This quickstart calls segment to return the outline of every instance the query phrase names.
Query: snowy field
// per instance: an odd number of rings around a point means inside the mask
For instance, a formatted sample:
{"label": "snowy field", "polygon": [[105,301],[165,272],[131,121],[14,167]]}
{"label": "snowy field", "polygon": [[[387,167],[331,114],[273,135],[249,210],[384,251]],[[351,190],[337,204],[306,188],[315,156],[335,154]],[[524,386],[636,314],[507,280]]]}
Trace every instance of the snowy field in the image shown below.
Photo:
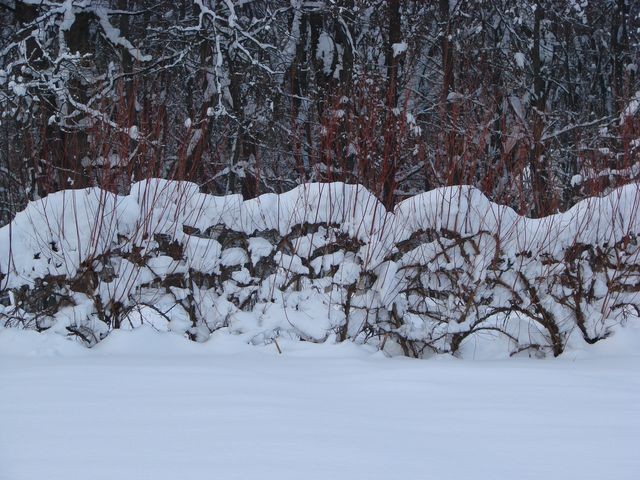
{"label": "snowy field", "polygon": [[282,342],[280,356],[273,345],[249,348],[237,337],[218,335],[205,344],[193,344],[171,333],[160,334],[145,327],[132,332],[116,331],[91,351],[58,336],[0,328],[0,480],[75,480],[304,479],[308,480],[367,479],[637,479],[640,472],[640,329],[631,326],[585,351],[573,351],[558,359],[536,360],[464,361],[447,357],[424,360],[388,357],[352,344],[324,345]]}

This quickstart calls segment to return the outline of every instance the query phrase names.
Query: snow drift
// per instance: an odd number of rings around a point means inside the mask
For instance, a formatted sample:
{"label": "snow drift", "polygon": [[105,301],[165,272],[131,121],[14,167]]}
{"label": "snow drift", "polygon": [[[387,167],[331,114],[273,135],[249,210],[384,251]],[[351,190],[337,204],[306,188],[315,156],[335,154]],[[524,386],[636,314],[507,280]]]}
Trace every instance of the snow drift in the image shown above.
{"label": "snow drift", "polygon": [[494,345],[506,354],[561,354],[571,342],[594,343],[609,335],[613,326],[640,312],[640,270],[638,236],[640,232],[640,191],[637,185],[627,185],[602,198],[585,199],[567,212],[540,219],[523,218],[510,208],[492,203],[477,189],[465,186],[438,189],[404,200],[390,213],[365,187],[340,183],[307,184],[280,195],[268,194],[244,202],[239,195],[217,197],[201,193],[196,184],[153,179],[134,184],[128,196],[121,196],[96,188],[62,191],[32,203],[0,232],[0,319],[6,325],[71,334],[89,346],[101,341],[112,329],[130,329],[146,324],[204,342],[212,332],[224,329],[254,343],[269,343],[281,337],[321,342],[330,337],[374,344],[388,352],[420,357],[430,352],[464,354],[480,346]]}

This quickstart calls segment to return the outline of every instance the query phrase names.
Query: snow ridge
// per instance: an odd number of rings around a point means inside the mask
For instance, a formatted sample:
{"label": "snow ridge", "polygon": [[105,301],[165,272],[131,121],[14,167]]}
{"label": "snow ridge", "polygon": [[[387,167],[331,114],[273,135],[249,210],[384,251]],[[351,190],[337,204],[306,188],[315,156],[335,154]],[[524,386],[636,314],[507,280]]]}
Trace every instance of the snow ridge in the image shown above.
{"label": "snow ridge", "polygon": [[621,187],[605,197],[584,200],[566,212],[539,219],[524,218],[510,208],[493,203],[477,189],[467,186],[441,188],[406,199],[390,213],[364,186],[339,183],[307,183],[281,195],[267,194],[245,201],[238,195],[218,197],[201,193],[194,183],[151,179],[134,184],[125,197],[96,188],[62,191],[30,204],[0,231],[0,322],[73,335],[92,346],[112,330],[150,324],[159,330],[172,330],[201,341],[220,328],[244,336],[250,343],[266,343],[282,336],[320,342],[332,337],[376,344],[390,352],[420,357],[430,352],[451,352],[462,355],[480,343],[500,344],[507,355],[519,352],[559,355],[573,341],[593,343],[609,335],[612,326],[639,312],[639,289],[640,190],[636,184]]}

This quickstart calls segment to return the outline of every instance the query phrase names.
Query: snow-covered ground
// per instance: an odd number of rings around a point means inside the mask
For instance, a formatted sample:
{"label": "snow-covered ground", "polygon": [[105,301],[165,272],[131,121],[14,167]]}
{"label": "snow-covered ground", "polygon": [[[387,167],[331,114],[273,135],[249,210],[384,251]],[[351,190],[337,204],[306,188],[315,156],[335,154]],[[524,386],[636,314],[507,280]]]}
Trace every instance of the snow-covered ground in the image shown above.
{"label": "snow-covered ground", "polygon": [[191,343],[172,333],[159,334],[149,328],[114,332],[91,351],[55,335],[0,328],[0,480],[60,480],[319,479],[323,480],[354,479],[637,479],[640,471],[640,328],[630,326],[583,352],[575,351],[558,359],[475,361],[443,357],[427,360],[391,358],[351,343],[315,345],[303,342],[281,342],[282,355],[274,346],[246,346],[237,336],[217,335],[204,344]]}

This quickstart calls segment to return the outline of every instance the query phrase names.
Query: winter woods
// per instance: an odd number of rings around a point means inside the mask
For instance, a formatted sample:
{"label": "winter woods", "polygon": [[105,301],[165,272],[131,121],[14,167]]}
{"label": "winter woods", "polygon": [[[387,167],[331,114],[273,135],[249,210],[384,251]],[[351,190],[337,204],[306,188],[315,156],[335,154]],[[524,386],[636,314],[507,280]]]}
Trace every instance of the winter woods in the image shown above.
{"label": "winter woods", "polygon": [[639,177],[639,164],[638,80],[640,8],[629,0],[570,1],[540,0],[359,1],[113,0],[3,1],[0,37],[0,207],[3,224],[28,202],[60,189],[97,186],[125,194],[131,182],[152,176],[195,181],[205,192],[217,194],[241,193],[246,199],[267,192],[282,192],[308,181],[342,181],[363,183],[389,208],[413,194],[441,186],[468,184],[523,214],[539,216],[567,209],[581,198],[602,193]]}

